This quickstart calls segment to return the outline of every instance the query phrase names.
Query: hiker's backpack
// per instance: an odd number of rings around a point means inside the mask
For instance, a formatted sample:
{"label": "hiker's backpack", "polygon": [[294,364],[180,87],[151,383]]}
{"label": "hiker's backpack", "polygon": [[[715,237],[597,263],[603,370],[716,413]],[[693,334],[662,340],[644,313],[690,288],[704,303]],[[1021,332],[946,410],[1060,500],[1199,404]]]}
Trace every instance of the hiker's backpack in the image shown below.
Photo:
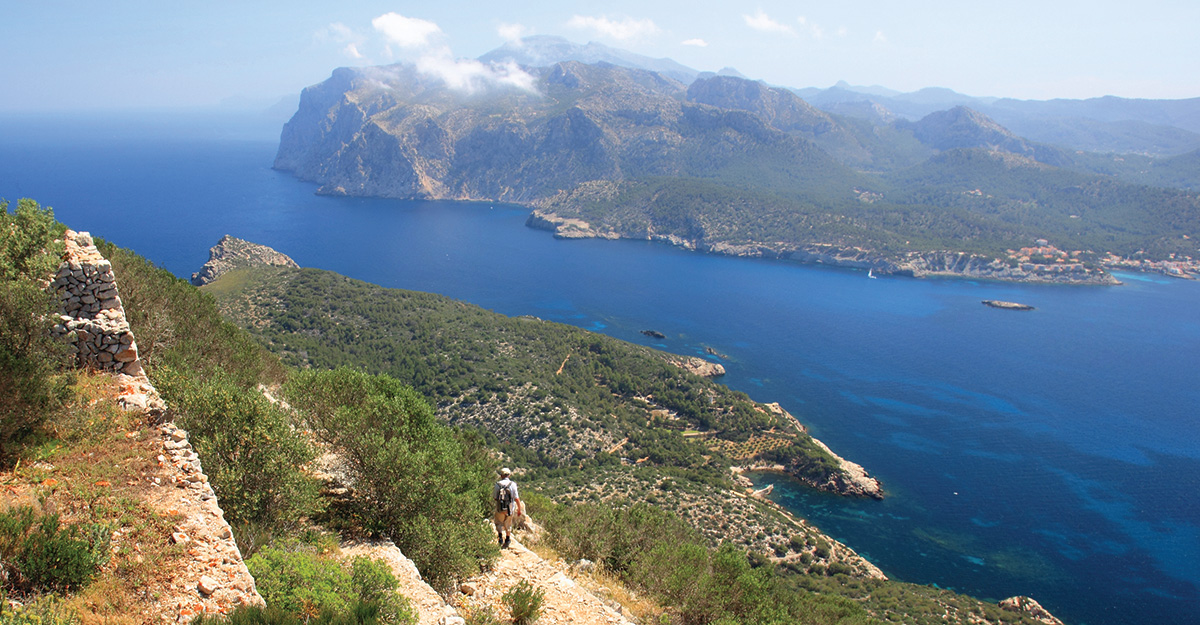
{"label": "hiker's backpack", "polygon": [[508,513],[511,509],[513,499],[511,487],[511,481],[506,484],[502,482],[498,483],[500,487],[496,495],[496,501],[497,511]]}

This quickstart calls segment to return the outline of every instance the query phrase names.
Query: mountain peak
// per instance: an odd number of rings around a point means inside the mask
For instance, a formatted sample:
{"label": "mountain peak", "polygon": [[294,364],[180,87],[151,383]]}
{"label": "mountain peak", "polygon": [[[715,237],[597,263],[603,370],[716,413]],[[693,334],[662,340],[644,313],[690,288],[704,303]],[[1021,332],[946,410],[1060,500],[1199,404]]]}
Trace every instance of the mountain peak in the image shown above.
{"label": "mountain peak", "polygon": [[910,126],[918,140],[929,146],[942,151],[964,148],[980,148],[1044,160],[1053,158],[1053,151],[1041,150],[1035,145],[1016,135],[986,115],[966,106],[959,105],[944,111],[938,111],[930,114]]}

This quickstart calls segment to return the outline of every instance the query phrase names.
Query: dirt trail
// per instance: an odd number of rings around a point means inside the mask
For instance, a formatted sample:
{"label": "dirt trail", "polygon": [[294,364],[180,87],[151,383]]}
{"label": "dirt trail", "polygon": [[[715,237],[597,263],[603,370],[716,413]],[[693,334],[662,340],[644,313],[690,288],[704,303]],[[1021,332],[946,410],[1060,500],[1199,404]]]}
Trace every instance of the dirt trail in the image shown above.
{"label": "dirt trail", "polygon": [[632,625],[632,622],[594,595],[580,586],[563,570],[544,560],[514,539],[491,571],[476,576],[464,582],[463,587],[474,594],[462,593],[454,600],[462,614],[490,606],[501,619],[508,617],[507,608],[501,600],[502,595],[524,579],[545,592],[538,625]]}

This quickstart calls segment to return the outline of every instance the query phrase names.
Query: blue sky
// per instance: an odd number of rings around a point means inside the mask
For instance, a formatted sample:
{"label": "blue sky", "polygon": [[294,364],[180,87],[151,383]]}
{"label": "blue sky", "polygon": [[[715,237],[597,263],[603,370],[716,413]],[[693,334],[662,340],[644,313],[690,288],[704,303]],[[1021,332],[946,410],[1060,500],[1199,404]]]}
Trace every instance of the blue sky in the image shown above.
{"label": "blue sky", "polygon": [[[863,85],[877,84],[904,91],[939,85],[972,95],[1040,99],[1102,96],[1175,98],[1200,97],[1200,1],[1156,1],[957,0],[951,1],[838,0],[815,2],[642,1],[470,2],[456,0],[409,2],[200,1],[3,1],[0,5],[0,85],[4,85],[0,110],[212,107],[221,104],[264,105],[325,79],[336,66],[391,63],[432,48],[454,57],[476,57],[518,34],[560,35],[581,43],[593,40],[655,57],[668,57],[703,71],[732,66],[749,77],[791,87],[828,86],[840,80]],[[420,46],[403,46],[405,37],[418,37]],[[404,19],[379,21],[387,13]]]}

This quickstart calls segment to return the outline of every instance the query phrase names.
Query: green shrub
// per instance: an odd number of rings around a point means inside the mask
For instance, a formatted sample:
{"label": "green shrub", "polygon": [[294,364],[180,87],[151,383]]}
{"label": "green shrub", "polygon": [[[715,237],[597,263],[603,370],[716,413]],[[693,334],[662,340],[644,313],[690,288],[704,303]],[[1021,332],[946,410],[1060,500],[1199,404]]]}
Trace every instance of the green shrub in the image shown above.
{"label": "green shrub", "polygon": [[[295,616],[309,618],[321,614],[338,619],[330,622],[369,622],[390,625],[410,625],[416,622],[416,617],[407,599],[396,592],[398,582],[384,562],[360,556],[347,565],[333,557],[327,547],[289,540],[279,544],[265,547],[245,562],[255,579],[258,589],[270,608]],[[256,618],[279,617],[265,613],[246,616]]]}
{"label": "green shrub", "polygon": [[13,461],[27,442],[45,423],[61,413],[70,396],[71,375],[65,371],[66,343],[51,339],[50,330],[55,321],[52,314],[55,308],[52,298],[40,283],[51,276],[62,250],[61,235],[65,227],[55,221],[50,207],[42,208],[32,200],[22,199],[13,213],[8,212],[8,202],[0,199],[0,317],[3,321],[0,325],[0,467]]}
{"label": "green shrub", "polygon": [[362,528],[391,538],[435,587],[447,587],[453,579],[478,570],[481,561],[495,557],[498,551],[489,529],[481,522],[489,511],[493,467],[489,455],[476,441],[441,424],[426,401],[407,386],[387,376],[374,376],[344,368],[331,371],[296,372],[285,388],[289,403],[299,408],[317,436],[334,448],[346,461],[355,483],[356,498],[352,521],[362,524]]}
{"label": "green shrub", "polygon": [[39,515],[31,506],[23,506],[0,514],[0,556],[4,569],[5,586],[21,592],[62,591],[79,589],[91,580],[108,558],[111,533],[107,527],[97,524],[62,526],[58,515]]}
{"label": "green shrub", "polygon": [[497,616],[493,608],[489,605],[481,605],[467,611],[462,612],[466,625],[502,625],[502,621]]}
{"label": "green shrub", "polygon": [[378,606],[368,602],[355,602],[348,608],[341,611],[326,609],[314,616],[300,616],[275,607],[239,606],[226,617],[220,617],[201,615],[191,622],[197,625],[383,625],[378,616]]}
{"label": "green shrub", "polygon": [[830,576],[839,575],[849,575],[853,573],[853,569],[847,564],[840,562],[835,562],[829,564],[825,573]]}
{"label": "green shrub", "polygon": [[168,370],[160,371],[157,386],[181,426],[188,430],[190,441],[202,459],[207,473],[232,526],[241,529],[256,523],[277,529],[296,527],[302,518],[319,510],[322,502],[317,481],[303,471],[303,467],[314,459],[315,452],[304,436],[293,428],[287,415],[256,390],[242,388],[235,380],[216,374],[206,381]]}
{"label": "green shrub", "polygon": [[407,599],[396,591],[398,582],[385,562],[360,555],[351,562],[351,584],[354,592],[360,602],[378,606],[378,622],[390,625],[407,625],[417,622],[417,617]]}
{"label": "green shrub", "polygon": [[54,595],[43,595],[18,607],[10,607],[4,592],[0,589],[0,625],[78,625],[81,621],[78,614],[66,605],[62,598]]}
{"label": "green shrub", "polygon": [[789,546],[792,551],[801,552],[805,549],[807,542],[805,536],[797,534],[790,537]]}
{"label": "green shrub", "polygon": [[534,588],[531,583],[523,579],[501,596],[502,601],[509,609],[511,618],[514,625],[528,625],[536,621],[540,615],[541,607],[544,598],[545,590],[538,588]]}
{"label": "green shrub", "polygon": [[346,612],[353,593],[351,574],[335,559],[321,556],[313,547],[294,541],[288,541],[279,545],[262,548],[256,555],[246,560],[247,567],[255,579],[258,590],[269,606],[297,615],[318,613],[323,610]]}

